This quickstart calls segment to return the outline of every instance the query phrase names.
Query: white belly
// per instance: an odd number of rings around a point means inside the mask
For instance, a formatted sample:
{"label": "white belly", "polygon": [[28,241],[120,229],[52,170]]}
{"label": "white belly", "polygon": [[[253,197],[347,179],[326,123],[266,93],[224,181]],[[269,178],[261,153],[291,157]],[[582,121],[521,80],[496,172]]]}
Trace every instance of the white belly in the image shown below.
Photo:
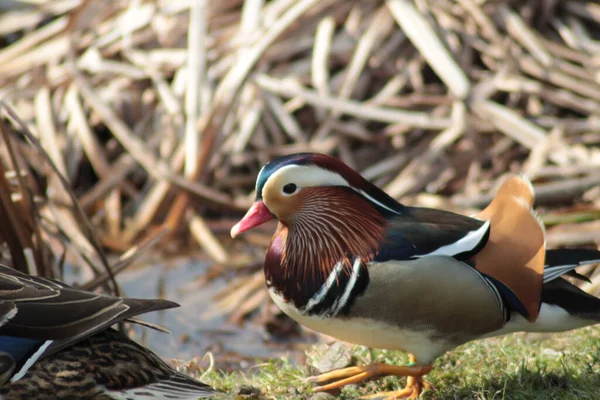
{"label": "white belly", "polygon": [[457,345],[441,339],[432,339],[433,332],[429,330],[420,330],[420,331],[405,329],[367,318],[354,318],[350,319],[336,318],[324,318],[300,314],[295,307],[285,302],[280,295],[269,289],[270,294],[274,302],[279,306],[282,311],[295,320],[308,328],[344,341],[369,347],[407,352],[413,354],[419,363],[426,364]]}

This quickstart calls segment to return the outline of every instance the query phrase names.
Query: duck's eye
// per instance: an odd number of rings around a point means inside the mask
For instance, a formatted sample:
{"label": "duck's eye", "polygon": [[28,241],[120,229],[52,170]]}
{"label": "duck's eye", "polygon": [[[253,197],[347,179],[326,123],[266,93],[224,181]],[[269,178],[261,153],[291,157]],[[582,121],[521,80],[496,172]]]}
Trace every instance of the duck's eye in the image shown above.
{"label": "duck's eye", "polygon": [[287,195],[290,195],[295,193],[298,189],[297,185],[293,183],[289,183],[283,186],[283,193]]}

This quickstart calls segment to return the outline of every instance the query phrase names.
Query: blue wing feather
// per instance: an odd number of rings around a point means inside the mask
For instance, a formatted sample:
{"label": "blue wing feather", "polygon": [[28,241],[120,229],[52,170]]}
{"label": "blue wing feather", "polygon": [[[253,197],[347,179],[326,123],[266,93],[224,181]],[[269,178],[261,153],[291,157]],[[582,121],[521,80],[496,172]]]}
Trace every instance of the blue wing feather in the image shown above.
{"label": "blue wing feather", "polygon": [[400,232],[393,230],[389,230],[385,243],[382,244],[378,253],[373,260],[376,262],[383,262],[393,260],[407,260],[414,256],[416,252],[416,246]]}
{"label": "blue wing feather", "polygon": [[29,355],[35,352],[44,341],[39,339],[24,338],[8,336],[0,336],[0,353],[6,353],[10,355],[17,364],[19,364]]}

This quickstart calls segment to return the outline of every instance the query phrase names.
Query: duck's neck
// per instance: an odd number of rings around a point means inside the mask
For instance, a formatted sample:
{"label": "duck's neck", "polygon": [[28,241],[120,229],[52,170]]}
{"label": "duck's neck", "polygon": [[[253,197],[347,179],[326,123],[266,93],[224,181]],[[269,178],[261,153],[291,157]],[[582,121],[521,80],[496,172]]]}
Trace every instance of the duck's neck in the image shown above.
{"label": "duck's neck", "polygon": [[[294,239],[295,235],[292,233],[290,239],[290,229],[280,222],[270,244],[265,258],[264,269],[266,283],[269,289],[273,290],[282,296],[286,302],[292,302],[296,308],[304,308],[311,298],[325,282],[327,278],[320,273],[318,264],[305,265],[301,259],[295,260],[291,260],[288,256],[294,253],[293,248]],[[306,254],[312,259],[317,254]]]}
{"label": "duck's neck", "polygon": [[[317,214],[316,210],[324,209],[313,204],[309,209],[313,210],[311,215],[301,214],[287,225],[280,222],[267,252],[264,266],[265,276],[268,287],[299,309],[311,308],[313,312],[331,305],[347,290],[355,290],[348,287],[349,283],[355,285],[368,274],[362,270],[375,255],[384,239],[385,231],[385,219],[372,207],[355,201],[349,204],[342,201],[337,203],[337,207],[326,212]],[[322,304],[318,307],[314,304],[317,299]]]}

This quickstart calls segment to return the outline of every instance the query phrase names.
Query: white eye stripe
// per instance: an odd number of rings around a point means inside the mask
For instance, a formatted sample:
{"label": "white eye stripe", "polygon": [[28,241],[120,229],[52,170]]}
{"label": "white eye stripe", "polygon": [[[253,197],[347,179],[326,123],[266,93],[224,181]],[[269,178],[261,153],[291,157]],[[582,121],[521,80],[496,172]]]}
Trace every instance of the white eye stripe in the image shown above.
{"label": "white eye stripe", "polygon": [[349,186],[348,182],[340,175],[334,172],[312,165],[289,165],[281,168],[274,173],[268,180],[278,180],[284,177],[288,182],[292,182],[301,187],[323,186],[328,185],[340,185]]}
{"label": "white eye stripe", "polygon": [[274,172],[268,179],[263,188],[263,195],[268,191],[272,190],[271,187],[275,188],[280,187],[283,194],[287,196],[296,193],[298,189],[293,193],[285,193],[283,190],[284,185],[288,183],[292,183],[296,184],[297,188],[323,186],[345,186],[352,189],[373,203],[393,213],[400,214],[400,212],[382,203],[363,191],[352,186],[339,174],[317,166],[311,165],[287,165]]}
{"label": "white eye stripe", "polygon": [[348,182],[340,175],[334,172],[312,165],[287,165],[274,172],[267,180],[263,188],[262,194],[263,196],[270,191],[275,190],[283,192],[283,185],[290,183],[294,183],[298,188],[302,188],[320,186],[349,186]]}

